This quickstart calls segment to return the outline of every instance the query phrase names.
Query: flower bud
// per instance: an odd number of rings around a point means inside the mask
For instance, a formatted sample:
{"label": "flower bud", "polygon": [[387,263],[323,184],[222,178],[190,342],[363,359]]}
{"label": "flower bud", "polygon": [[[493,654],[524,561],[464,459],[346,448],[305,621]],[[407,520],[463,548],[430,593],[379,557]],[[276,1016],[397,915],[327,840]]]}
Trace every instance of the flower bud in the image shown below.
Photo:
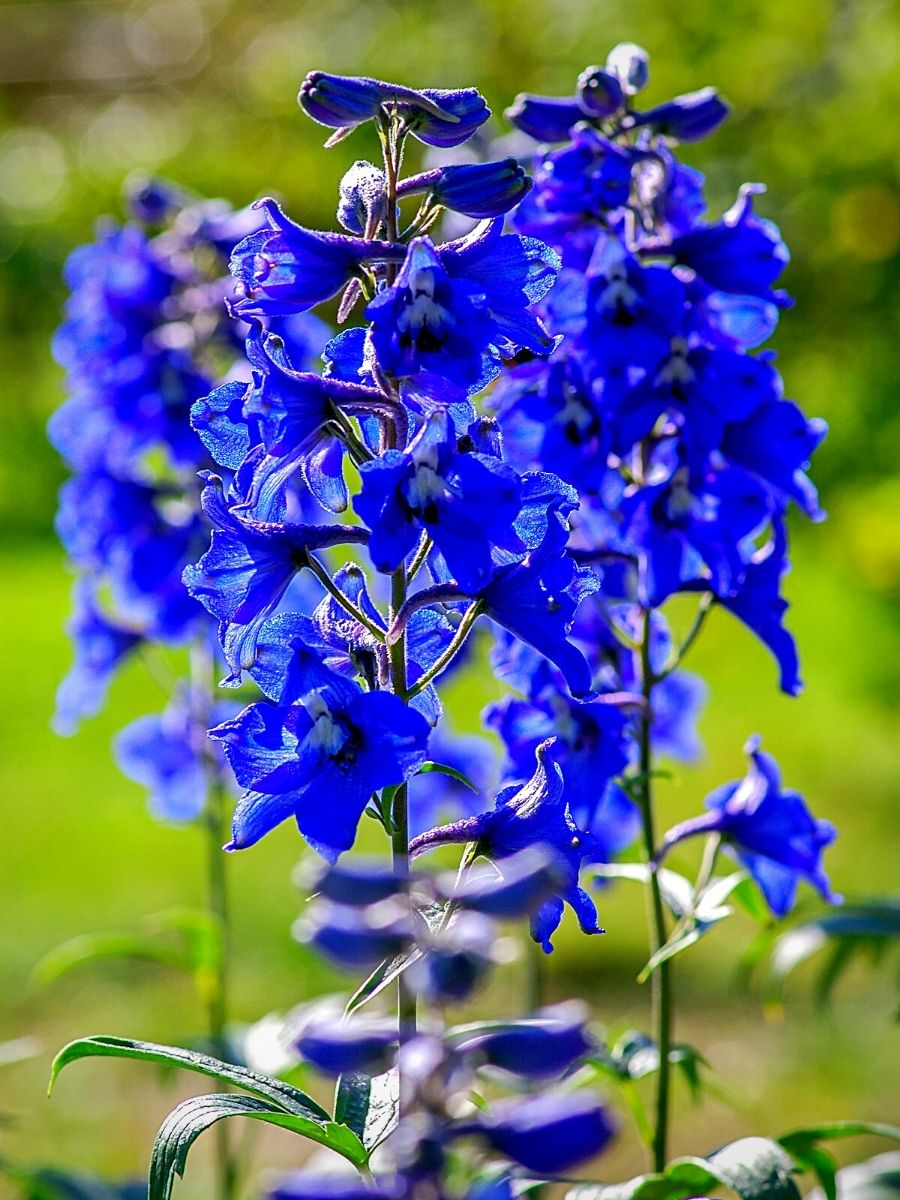
{"label": "flower bud", "polygon": [[512,106],[506,110],[505,114],[512,124],[539,142],[561,142],[567,139],[573,126],[584,119],[584,112],[576,98],[560,98],[521,93],[516,98]]}
{"label": "flower bud", "polygon": [[337,217],[341,225],[351,233],[361,235],[377,226],[383,215],[385,207],[386,177],[383,170],[364,160],[358,160],[346,172],[340,182]]}
{"label": "flower bud", "polygon": [[495,949],[495,929],[492,922],[473,913],[462,913],[445,929],[423,943],[424,955],[408,969],[411,986],[430,1003],[437,1005],[462,1002],[471,994],[483,979],[496,960]]}
{"label": "flower bud", "polygon": [[579,77],[576,90],[578,102],[584,113],[593,118],[605,118],[611,116],[622,108],[624,101],[623,88],[617,76],[596,66],[586,68]]}
{"label": "flower bud", "polygon": [[300,106],[306,114],[319,123],[332,128],[352,127],[376,116],[381,106],[386,85],[369,78],[344,77],[318,71],[309,73],[301,84],[297,98]]}
{"label": "flower bud", "polygon": [[636,114],[633,125],[649,127],[656,133],[683,142],[697,141],[711,133],[727,116],[730,110],[714,88],[706,87],[694,92],[679,96],[642,114]]}
{"label": "flower bud", "polygon": [[364,910],[325,901],[316,904],[309,915],[295,924],[293,934],[299,941],[310,944],[337,965],[351,969],[376,965],[380,961],[391,958],[402,952],[413,938],[412,924],[405,904],[388,900]]}
{"label": "flower bud", "polygon": [[460,906],[480,914],[499,919],[515,918],[531,914],[564,883],[564,872],[558,858],[549,846],[540,843],[470,873],[452,892],[452,897]]}
{"label": "flower bud", "polygon": [[422,89],[417,93],[410,93],[411,100],[400,99],[394,108],[412,135],[425,144],[437,147],[455,147],[468,140],[492,114],[478,90],[472,88],[457,89]]}
{"label": "flower bud", "polygon": [[457,1052],[481,1063],[530,1078],[548,1078],[560,1075],[581,1060],[595,1045],[585,1027],[587,1013],[583,1004],[572,1002],[547,1008],[538,1012],[531,1018],[508,1023],[494,1023],[492,1027],[475,1029],[454,1043]]}
{"label": "flower bud", "polygon": [[345,1073],[362,1073],[372,1076],[386,1072],[392,1064],[398,1041],[396,1023],[383,1018],[369,1018],[343,1023],[311,1021],[296,1040],[295,1047],[300,1055],[323,1073],[335,1077]]}
{"label": "flower bud", "polygon": [[649,56],[643,48],[633,43],[623,42],[615,46],[608,55],[605,66],[607,71],[617,77],[626,95],[632,95],[642,90],[647,85],[649,78]]}
{"label": "flower bud", "polygon": [[398,187],[398,196],[426,191],[433,202],[467,216],[478,219],[494,217],[504,214],[518,204],[531,187],[531,180],[516,159],[508,158],[497,162],[449,165],[405,179]]}
{"label": "flower bud", "polygon": [[545,1094],[526,1099],[497,1104],[492,1113],[464,1130],[468,1133],[480,1133],[492,1148],[539,1176],[561,1173],[599,1154],[608,1144],[616,1131],[604,1107],[593,1093],[581,1092],[568,1095]]}
{"label": "flower bud", "polygon": [[332,864],[313,884],[313,890],[319,895],[339,904],[360,907],[376,904],[396,895],[400,889],[396,873],[381,861],[370,859],[359,859],[352,862]]}

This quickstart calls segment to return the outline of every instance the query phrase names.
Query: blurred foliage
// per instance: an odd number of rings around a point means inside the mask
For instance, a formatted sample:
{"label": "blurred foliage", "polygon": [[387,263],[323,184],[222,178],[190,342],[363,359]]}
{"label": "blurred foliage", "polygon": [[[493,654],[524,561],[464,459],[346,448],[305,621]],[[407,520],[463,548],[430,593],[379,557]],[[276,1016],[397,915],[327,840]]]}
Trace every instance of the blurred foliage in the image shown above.
{"label": "blurred foliage", "polygon": [[[519,90],[567,93],[580,69],[620,40],[638,40],[652,53],[651,102],[707,84],[717,85],[734,106],[734,117],[709,141],[684,156],[707,173],[713,212],[726,208],[744,179],[769,184],[759,211],[779,222],[794,254],[785,283],[798,302],[775,336],[788,393],[833,428],[813,471],[832,519],[823,529],[797,528],[796,565],[789,587],[808,691],[797,701],[776,694],[774,666],[746,633],[717,611],[687,665],[709,676],[714,690],[702,730],[710,752],[696,770],[680,769],[662,789],[665,822],[689,815],[710,786],[741,773],[740,745],[757,728],[816,812],[842,827],[829,861],[835,886],[854,898],[895,886],[900,684],[900,492],[895,334],[898,326],[900,15],[886,0],[456,0],[452,5],[410,0],[278,0],[246,6],[231,0],[61,0],[0,5],[0,357],[8,413],[0,455],[0,516],[12,546],[0,559],[4,582],[0,620],[28,661],[7,683],[8,712],[0,726],[3,900],[17,917],[0,923],[0,1038],[39,1037],[44,1053],[2,1069],[0,1111],[14,1118],[0,1151],[36,1163],[46,1160],[120,1177],[142,1172],[155,1128],[173,1098],[146,1091],[146,1077],[86,1067],[82,1088],[63,1086],[50,1108],[41,1100],[49,1056],[63,1041],[96,1030],[177,1042],[200,1025],[190,982],[145,962],[74,971],[42,992],[26,986],[35,961],[63,940],[93,930],[133,930],[149,912],[198,902],[200,835],[150,823],[138,789],[117,775],[108,754],[111,731],[160,703],[161,693],[138,662],[116,683],[109,709],[74,741],[55,740],[47,728],[53,690],[70,656],[62,631],[68,580],[50,528],[62,468],[44,439],[45,419],[61,398],[61,374],[46,349],[65,297],[61,264],[103,213],[121,214],[121,179],[132,172],[160,172],[199,192],[244,204],[267,192],[283,195],[293,216],[315,226],[331,224],[337,180],[351,159],[376,153],[365,131],[331,152],[321,150],[324,132],[301,117],[293,96],[308,69],[366,73],[424,86],[475,84],[485,93],[503,133],[502,110]],[[714,1104],[686,1110],[675,1150],[701,1151],[754,1128],[769,1133],[810,1120],[885,1117],[897,1082],[887,1052],[892,980],[852,968],[820,1021],[803,1020],[815,962],[787,981],[784,1024],[762,1024],[758,998],[736,998],[730,970],[754,932],[744,917],[744,934],[714,930],[678,972],[686,1004],[678,1037],[696,1044],[747,1105],[736,1115]],[[301,846],[287,827],[228,865],[236,896],[239,1018],[250,1020],[344,982],[319,968],[288,937],[301,899],[288,880]],[[642,923],[628,885],[615,885],[599,896],[606,938],[565,937],[549,965],[552,995],[578,990],[596,997],[612,1038],[645,1021],[646,993],[631,982],[644,960]],[[497,686],[486,668],[455,687],[449,701],[461,727],[471,728]],[[642,1168],[625,1145],[607,1163],[610,1179]],[[487,999],[503,1008],[520,982]],[[687,604],[675,607],[675,624],[691,620]]]}

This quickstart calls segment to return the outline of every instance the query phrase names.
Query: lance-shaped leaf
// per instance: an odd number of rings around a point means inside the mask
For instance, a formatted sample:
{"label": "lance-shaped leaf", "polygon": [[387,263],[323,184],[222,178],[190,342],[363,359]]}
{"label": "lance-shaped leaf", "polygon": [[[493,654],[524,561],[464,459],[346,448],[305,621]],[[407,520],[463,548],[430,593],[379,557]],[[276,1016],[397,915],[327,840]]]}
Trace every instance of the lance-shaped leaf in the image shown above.
{"label": "lance-shaped leaf", "polygon": [[364,1165],[368,1156],[357,1136],[349,1128],[329,1120],[323,1121],[302,1116],[257,1098],[226,1093],[203,1096],[185,1100],[169,1113],[159,1131],[152,1151],[148,1183],[148,1200],[169,1200],[175,1177],[183,1177],[189,1152],[193,1144],[202,1133],[220,1120],[235,1116],[242,1116],[284,1128],[334,1150],[356,1165]]}
{"label": "lance-shaped leaf", "polygon": [[247,1068],[226,1063],[202,1053],[181,1048],[114,1037],[96,1036],[74,1041],[62,1049],[54,1060],[51,1071],[50,1091],[62,1069],[70,1063],[83,1058],[96,1057],[122,1058],[153,1062],[166,1066],[183,1068],[240,1088],[286,1112],[321,1123],[331,1122],[331,1116],[307,1094],[282,1081],[252,1071]]}
{"label": "lance-shaped leaf", "polygon": [[874,1135],[900,1142],[900,1127],[876,1123],[853,1121],[837,1121],[794,1130],[777,1138],[777,1142],[788,1152],[799,1169],[812,1172],[817,1177],[827,1200],[837,1200],[837,1163],[833,1156],[819,1146],[819,1142],[860,1135]]}

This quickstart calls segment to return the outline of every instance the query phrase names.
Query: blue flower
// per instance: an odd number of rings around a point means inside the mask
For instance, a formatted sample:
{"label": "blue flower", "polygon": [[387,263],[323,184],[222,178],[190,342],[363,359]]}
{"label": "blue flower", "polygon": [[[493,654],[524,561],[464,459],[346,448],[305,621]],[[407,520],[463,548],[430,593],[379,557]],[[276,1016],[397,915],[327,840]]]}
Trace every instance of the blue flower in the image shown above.
{"label": "blue flower", "polygon": [[697,91],[678,96],[671,100],[642,113],[635,114],[631,120],[632,126],[648,128],[655,134],[685,142],[701,140],[719,126],[729,113],[729,106],[721,98],[715,88],[706,87]]}
{"label": "blue flower", "polygon": [[586,113],[576,97],[562,98],[520,93],[509,108],[505,109],[505,115],[512,124],[537,141],[551,143],[565,141],[576,124],[585,119]]}
{"label": "blue flower", "polygon": [[300,106],[314,121],[340,131],[348,130],[385,112],[394,114],[401,119],[403,128],[428,145],[454,147],[467,140],[491,115],[481,95],[474,89],[414,89],[365,77],[346,77],[318,71],[308,73],[297,94]]}
{"label": "blue flower", "polygon": [[476,842],[486,857],[501,860],[534,845],[545,844],[555,851],[565,877],[558,893],[541,905],[531,917],[532,936],[548,954],[552,951],[551,937],[562,919],[565,899],[572,907],[584,933],[599,933],[596,909],[590,897],[577,883],[582,860],[590,857],[594,849],[593,837],[577,827],[567,804],[562,772],[552,756],[554,739],[549,739],[536,748],[536,772],[526,784],[508,786],[498,793],[492,810],[429,831],[412,840],[409,853],[414,856],[436,845],[453,842]]}
{"label": "blue flower", "polygon": [[493,572],[492,545],[511,539],[511,527],[521,507],[522,484],[515,472],[490,454],[458,453],[456,438],[449,434],[447,415],[439,412],[427,422],[405,452],[389,450],[379,458],[361,465],[362,490],[355,502],[356,512],[370,526],[369,552],[377,571],[393,572],[415,548],[424,529],[430,535],[462,590],[474,593],[487,582]]}
{"label": "blue flower", "polygon": [[661,604],[668,596],[691,585],[703,584],[720,596],[731,596],[739,587],[752,551],[751,538],[761,530],[772,514],[764,488],[746,472],[738,468],[710,469],[692,474],[687,467],[678,467],[666,481],[628,493],[622,503],[623,533],[639,560],[639,602],[655,607]]}
{"label": "blue flower", "polygon": [[[201,724],[196,712],[192,711],[190,693],[176,695],[162,714],[141,716],[115,736],[113,748],[117,764],[125,775],[148,789],[150,810],[153,816],[162,820],[181,822],[194,820],[204,812],[209,788],[208,767],[203,758],[206,753],[206,720]],[[234,714],[237,706],[218,704],[211,720],[221,721]]]}
{"label": "blue flower", "polygon": [[496,162],[453,164],[445,165],[402,180],[397,187],[397,197],[421,193],[425,194],[424,206],[440,205],[475,219],[498,217],[517,205],[533,185],[531,180],[520,163],[514,158],[507,158]]}
{"label": "blue flower", "polygon": [[578,78],[576,89],[578,102],[583,111],[594,119],[604,119],[614,115],[624,107],[624,91],[621,83],[617,76],[608,70],[604,70],[596,66],[592,66],[585,69]]}
{"label": "blue flower", "polygon": [[711,833],[718,833],[759,886],[775,917],[783,918],[794,905],[798,882],[802,879],[813,885],[828,902],[839,903],[841,898],[834,894],[821,865],[822,852],[837,837],[837,831],[828,821],[813,819],[799,792],[781,789],[780,773],[773,758],[760,750],[760,738],[754,735],[746,744],[745,751],[749,759],[748,772],[742,780],[731,782],[713,791],[706,799],[707,815],[690,819],[676,826],[665,835],[660,852],[660,857],[685,838]]}
{"label": "blue flower", "polygon": [[538,1177],[544,1177],[562,1173],[602,1152],[615,1134],[615,1127],[606,1110],[594,1093],[582,1092],[555,1095],[551,1093],[498,1103],[489,1114],[481,1116],[478,1122],[464,1127],[460,1132],[480,1134],[495,1151],[513,1160]]}
{"label": "blue flower", "polygon": [[233,307],[237,316],[276,316],[305,311],[335,295],[359,271],[363,264],[372,261],[396,261],[403,257],[403,248],[389,243],[370,241],[341,234],[310,231],[289,220],[274,200],[264,199],[256,203],[264,211],[269,227],[246,237],[234,247],[230,264],[231,274],[238,280],[240,297]]}
{"label": "blue flower", "polygon": [[812,455],[827,433],[827,424],[819,418],[808,419],[793,402],[774,396],[740,420],[729,423],[724,430],[721,449],[725,458],[757,475],[769,485],[776,500],[783,505],[793,499],[810,518],[817,521],[826,516],[819,506],[817,491],[806,473]]}
{"label": "blue flower", "polygon": [[789,604],[780,594],[782,577],[791,569],[787,554],[787,536],[783,520],[774,521],[773,535],[764,545],[755,551],[747,564],[741,584],[733,594],[720,597],[720,603],[742,621],[771,651],[779,666],[781,690],[794,696],[802,690],[796,646],[792,636],[782,623]]}
{"label": "blue flower", "polygon": [[221,743],[238,783],[246,790],[236,806],[229,849],[245,849],[292,815],[310,845],[331,861],[353,844],[359,820],[374,790],[403,783],[425,759],[429,729],[426,719],[388,692],[364,692],[354,684],[337,676],[328,688],[312,693],[300,704],[285,706],[263,703],[251,705],[235,718],[211,731],[210,736]]}
{"label": "blue flower", "polygon": [[102,706],[110,682],[119,666],[142,642],[140,633],[115,623],[106,616],[98,604],[94,588],[87,579],[80,579],[74,589],[74,612],[66,628],[75,646],[75,662],[59,686],[52,728],[58,733],[68,735],[75,732],[81,720],[96,714]]}
{"label": "blue flower", "polygon": [[502,234],[502,220],[486,222],[466,238],[437,247],[426,237],[413,239],[395,283],[378,294],[365,311],[372,324],[371,341],[381,370],[398,379],[410,379],[421,373],[432,373],[470,392],[480,390],[501,371],[501,359],[513,357],[521,348],[545,356],[554,344],[528,306],[542,298],[555,279],[559,264],[555,253],[536,240]]}
{"label": "blue flower", "polygon": [[587,1055],[596,1044],[586,1029],[587,1009],[579,1002],[570,1002],[539,1010],[527,1019],[510,1022],[492,1022],[451,1037],[454,1051],[482,1063],[529,1078],[546,1079],[560,1076]]}
{"label": "blue flower", "polygon": [[564,519],[555,515],[550,517],[546,533],[541,543],[522,560],[499,568],[490,582],[478,595],[484,612],[515,636],[533,647],[558,667],[573,695],[584,696],[591,691],[592,671],[581,650],[568,639],[577,606],[583,598],[599,587],[599,580],[588,570],[578,567],[564,550],[568,532]]}
{"label": "blue flower", "polygon": [[386,1018],[358,1018],[349,1024],[323,1020],[308,1023],[294,1044],[301,1057],[325,1074],[337,1077],[343,1073],[377,1075],[390,1070],[398,1044],[397,1022]]}
{"label": "blue flower", "polygon": [[753,211],[753,197],[764,189],[758,184],[746,184],[741,189],[737,201],[718,223],[698,227],[674,239],[667,249],[678,263],[690,267],[712,288],[741,295],[757,296],[783,306],[788,300],[783,291],[773,291],[771,286],[780,276],[791,258],[776,226],[770,221],[757,217]]}
{"label": "blue flower", "polygon": [[220,634],[227,661],[232,673],[227,682],[231,687],[239,684],[241,671],[250,669],[256,659],[256,645],[262,624],[275,610],[295,576],[308,564],[310,551],[333,545],[368,540],[366,531],[350,526],[323,526],[262,522],[238,515],[228,506],[219,477],[208,473],[203,495],[204,510],[214,525],[210,547],[197,563],[184,568],[184,582],[189,591],[220,623]]}

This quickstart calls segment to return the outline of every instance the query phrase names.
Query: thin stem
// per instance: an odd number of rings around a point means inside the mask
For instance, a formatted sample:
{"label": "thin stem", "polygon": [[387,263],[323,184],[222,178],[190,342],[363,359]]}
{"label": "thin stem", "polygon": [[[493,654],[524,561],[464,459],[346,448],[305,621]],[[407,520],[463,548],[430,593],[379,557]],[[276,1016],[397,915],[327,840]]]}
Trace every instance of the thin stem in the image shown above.
{"label": "thin stem", "polygon": [[421,693],[450,663],[462,647],[475,621],[484,609],[480,601],[475,601],[466,611],[451,641],[443,652],[406,692],[407,698],[411,698]]}
{"label": "thin stem", "polygon": [[678,667],[696,640],[703,627],[708,614],[711,610],[715,599],[713,593],[707,592],[701,599],[693,621],[681,645],[672,654],[657,677],[657,682],[664,678]]}
{"label": "thin stem", "polygon": [[[651,957],[656,954],[667,941],[665,914],[658,874],[654,866],[655,854],[655,835],[652,787],[653,769],[652,738],[652,693],[655,680],[652,671],[650,637],[650,610],[645,608],[642,619],[641,656],[642,692],[645,704],[639,720],[640,763],[639,794],[643,836],[643,856],[651,868],[647,893]],[[667,960],[660,964],[651,979],[652,999],[652,1022],[656,1037],[659,1057],[652,1152],[654,1171],[662,1171],[667,1161],[670,1086],[670,1057],[672,1038],[672,993],[671,962]]]}
{"label": "thin stem", "polygon": [[424,564],[432,547],[433,543],[431,537],[426,533],[423,534],[418,547],[408,569],[407,577],[407,581],[411,582]]}
{"label": "thin stem", "polygon": [[[230,910],[226,871],[226,857],[222,848],[227,836],[227,818],[224,789],[218,768],[207,749],[206,732],[210,725],[210,710],[214,694],[214,657],[210,643],[201,637],[192,647],[190,664],[193,714],[197,743],[193,749],[203,764],[206,782],[206,802],[202,818],[207,846],[206,914],[211,917],[219,937],[215,968],[205,983],[208,1034],[213,1053],[224,1060],[228,1057],[227,1033],[230,962]],[[224,1122],[219,1122],[216,1134],[216,1164],[219,1200],[230,1200],[235,1194],[238,1182],[238,1167],[232,1150],[229,1132]]]}
{"label": "thin stem", "polygon": [[335,406],[332,412],[331,420],[336,427],[335,431],[353,457],[356,465],[371,460],[375,457],[365,444],[361,441],[345,413]]}
{"label": "thin stem", "polygon": [[310,553],[308,559],[308,567],[330,595],[369,632],[380,642],[385,642],[385,632],[377,625],[348,597],[335,584],[322,564]]}

